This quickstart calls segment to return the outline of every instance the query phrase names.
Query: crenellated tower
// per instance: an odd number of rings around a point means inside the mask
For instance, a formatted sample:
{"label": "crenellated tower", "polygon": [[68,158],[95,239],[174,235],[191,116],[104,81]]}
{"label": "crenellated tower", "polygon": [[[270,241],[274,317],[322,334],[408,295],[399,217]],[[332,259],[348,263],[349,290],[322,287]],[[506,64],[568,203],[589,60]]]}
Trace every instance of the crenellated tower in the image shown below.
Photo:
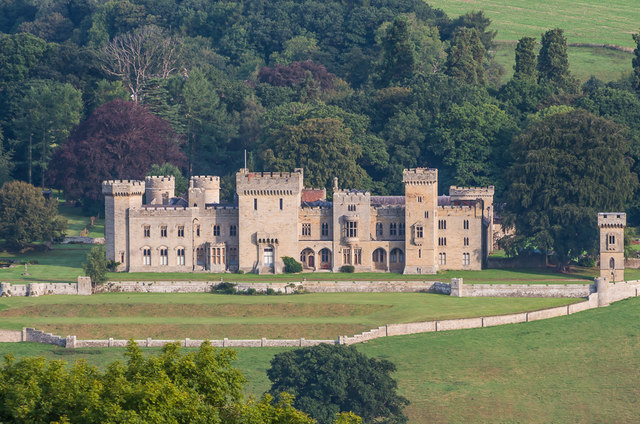
{"label": "crenellated tower", "polygon": [[129,225],[128,212],[130,208],[138,208],[142,206],[142,197],[145,191],[145,182],[133,180],[110,180],[102,182],[102,192],[105,198],[105,243],[107,259],[116,261],[120,263],[117,271],[127,271],[129,267]]}
{"label": "crenellated tower", "polygon": [[461,201],[472,201],[481,200],[483,204],[482,215],[485,228],[483,246],[483,250],[485,253],[484,261],[493,250],[493,222],[494,218],[493,201],[495,190],[495,186],[481,187],[462,187],[450,186],[449,193],[451,202],[454,203]]}
{"label": "crenellated tower", "polygon": [[608,279],[612,282],[617,281],[624,281],[624,229],[626,225],[626,213],[614,212],[612,213],[598,213],[598,224],[600,231],[600,277],[604,277]]}
{"label": "crenellated tower", "polygon": [[175,177],[171,176],[147,176],[145,179],[145,203],[148,205],[168,205],[171,198],[174,197],[175,189]]}
{"label": "crenellated tower", "polygon": [[403,181],[405,188],[405,263],[404,274],[418,274],[435,273],[438,268],[436,260],[436,253],[435,244],[438,201],[437,197],[438,177],[437,169],[425,168],[414,168],[403,171]]}
{"label": "crenellated tower", "polygon": [[198,206],[203,208],[208,204],[220,204],[220,178],[217,176],[193,176],[190,180],[190,184],[188,194],[190,208]]}
{"label": "crenellated tower", "polygon": [[271,272],[280,273],[283,267],[282,256],[299,258],[298,243],[299,208],[301,203],[301,192],[303,188],[303,170],[298,168],[293,172],[250,172],[246,169],[241,169],[236,175],[236,188],[238,199],[239,269],[248,272],[267,273]]}

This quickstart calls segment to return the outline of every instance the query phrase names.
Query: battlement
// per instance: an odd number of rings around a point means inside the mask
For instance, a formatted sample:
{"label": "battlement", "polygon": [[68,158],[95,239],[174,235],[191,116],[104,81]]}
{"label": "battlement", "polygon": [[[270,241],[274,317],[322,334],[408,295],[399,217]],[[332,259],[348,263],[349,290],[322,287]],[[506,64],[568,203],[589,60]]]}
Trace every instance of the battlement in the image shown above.
{"label": "battlement", "polygon": [[157,206],[147,207],[143,206],[140,208],[133,208],[129,210],[130,217],[134,218],[137,217],[185,217],[190,218],[192,214],[191,209],[186,207],[180,206]]}
{"label": "battlement", "polygon": [[409,169],[403,169],[403,178],[402,182],[406,184],[430,184],[437,183],[438,177],[437,169],[429,168],[413,168]]}
{"label": "battlement", "polygon": [[102,194],[109,196],[122,196],[143,195],[145,188],[145,182],[138,180],[108,180],[102,182]]}
{"label": "battlement", "polygon": [[450,186],[449,195],[456,200],[466,200],[479,198],[486,197],[494,197],[495,188],[494,186],[482,187],[464,187]]}
{"label": "battlement", "polygon": [[192,176],[190,180],[190,188],[220,189],[220,177],[216,176]]}
{"label": "battlement", "polygon": [[250,172],[242,170],[236,174],[236,187],[238,195],[259,195],[266,196],[297,195],[303,190],[303,172],[300,168],[293,172]]}
{"label": "battlement", "polygon": [[598,226],[601,228],[614,228],[616,227],[621,228],[626,226],[626,213],[618,212],[610,212],[606,213],[598,213]]}
{"label": "battlement", "polygon": [[150,184],[154,186],[167,186],[171,184],[175,184],[175,177],[173,176],[146,176],[145,179],[145,184],[148,185]]}
{"label": "battlement", "polygon": [[337,197],[342,197],[349,201],[359,201],[366,200],[370,199],[371,195],[369,191],[355,190],[351,190],[341,189],[334,192],[334,202]]}

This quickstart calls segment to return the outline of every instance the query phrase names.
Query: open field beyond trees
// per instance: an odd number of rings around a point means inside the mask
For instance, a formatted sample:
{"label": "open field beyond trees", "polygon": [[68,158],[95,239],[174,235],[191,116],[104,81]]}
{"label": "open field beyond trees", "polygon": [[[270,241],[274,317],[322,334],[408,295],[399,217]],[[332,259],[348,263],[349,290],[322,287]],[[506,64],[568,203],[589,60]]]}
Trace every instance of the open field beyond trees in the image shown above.
{"label": "open field beyond trees", "polygon": [[[568,0],[547,1],[507,0],[428,0],[431,6],[442,9],[450,16],[456,16],[472,11],[483,10],[492,22],[490,29],[499,31],[495,39],[498,43],[496,54],[498,62],[503,65],[506,71],[505,80],[511,76],[513,69],[516,41],[525,36],[535,37],[539,43],[541,35],[546,30],[558,27],[563,29],[569,44],[607,44],[630,48],[634,46],[631,35],[640,29],[640,10],[634,0],[615,0],[604,2],[596,0],[586,0],[579,2]],[[594,75],[606,81],[618,79],[623,73],[630,73],[632,54],[600,48],[568,46],[569,60],[572,73],[583,81]]]}
{"label": "open field beyond trees", "polygon": [[[610,307],[582,312],[574,315],[547,320],[488,328],[381,338],[356,347],[370,356],[388,359],[396,364],[400,392],[412,401],[406,412],[412,423],[439,422],[518,422],[537,423],[560,422],[586,423],[597,422],[636,422],[640,413],[638,377],[640,373],[640,298],[613,303]],[[74,360],[82,359],[103,368],[108,362],[123,358],[124,349],[82,349],[72,352],[50,346],[31,343],[0,344],[0,353],[12,352],[15,356],[42,355],[52,359]],[[249,380],[245,392],[258,396],[268,389],[269,383],[265,373],[273,356],[286,348],[239,349],[236,364]]]}
{"label": "open field beyond trees", "polygon": [[0,299],[0,328],[17,330],[26,327],[33,327],[60,335],[75,335],[81,339],[112,338],[196,339],[249,338],[294,339],[303,337],[309,339],[336,339],[341,335],[352,335],[386,324],[506,314],[540,309],[572,303],[578,299],[508,298],[460,298],[424,293],[336,293],[260,296],[223,295],[202,293],[177,294],[110,293],[87,297],[75,296],[12,297]]}

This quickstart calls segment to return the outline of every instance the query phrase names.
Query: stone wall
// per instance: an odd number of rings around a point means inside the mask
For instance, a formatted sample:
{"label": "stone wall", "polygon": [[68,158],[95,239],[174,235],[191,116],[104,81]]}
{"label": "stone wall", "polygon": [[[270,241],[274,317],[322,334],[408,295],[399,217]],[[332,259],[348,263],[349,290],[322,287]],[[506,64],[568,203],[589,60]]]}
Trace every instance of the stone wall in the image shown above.
{"label": "stone wall", "polygon": [[43,295],[92,295],[91,281],[89,277],[79,276],[76,283],[30,283],[25,285],[19,284],[0,283],[0,296],[28,296],[35,297]]}
{"label": "stone wall", "polygon": [[22,338],[22,332],[20,331],[2,330],[0,330],[0,342],[19,342],[23,341]]}
{"label": "stone wall", "polygon": [[546,284],[548,285],[537,284],[463,284],[462,279],[453,279],[460,283],[456,291],[455,282],[453,289],[454,295],[461,297],[548,297],[557,298],[561,297],[576,298],[585,298],[595,291],[595,285],[591,284]]}
{"label": "stone wall", "polygon": [[66,347],[66,338],[61,337],[32,328],[26,328],[22,330],[21,341],[41,343],[54,345],[62,347]]}

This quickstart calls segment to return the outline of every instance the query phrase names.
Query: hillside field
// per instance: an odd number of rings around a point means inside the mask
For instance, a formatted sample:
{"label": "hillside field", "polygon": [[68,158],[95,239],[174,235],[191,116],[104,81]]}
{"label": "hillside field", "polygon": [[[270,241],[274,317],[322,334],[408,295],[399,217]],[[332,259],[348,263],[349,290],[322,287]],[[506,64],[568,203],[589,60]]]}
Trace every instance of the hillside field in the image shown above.
{"label": "hillside field", "polygon": [[[587,423],[602,422],[633,423],[640,414],[640,387],[637,383],[640,372],[640,297],[613,303],[610,307],[586,311],[574,315],[547,320],[488,328],[381,338],[356,347],[370,356],[388,359],[396,364],[400,392],[412,401],[406,411],[412,423],[542,423],[555,422]],[[18,357],[41,354],[49,358],[68,360],[83,359],[102,368],[110,361],[123,358],[124,349],[80,349],[76,352],[32,343],[0,344],[0,353],[11,352]],[[239,349],[236,364],[249,380],[245,387],[247,394],[259,395],[270,387],[265,373],[273,356],[286,348]]]}
{"label": "hillside field", "polygon": [[[546,30],[558,27],[563,29],[569,44],[576,43],[609,44],[624,47],[635,47],[631,35],[640,30],[640,8],[635,0],[613,0],[604,2],[599,0],[585,0],[578,2],[567,0],[546,1],[542,0],[428,0],[429,5],[441,9],[453,17],[472,11],[483,10],[492,22],[491,28],[498,31],[496,39],[499,43],[496,50],[497,59],[505,68],[508,78],[513,72],[515,42],[525,36],[536,37],[539,42],[542,34]],[[586,80],[592,74],[606,81],[619,78],[622,73],[631,71],[631,53],[595,48],[569,47],[569,59],[572,73],[582,80]]]}

